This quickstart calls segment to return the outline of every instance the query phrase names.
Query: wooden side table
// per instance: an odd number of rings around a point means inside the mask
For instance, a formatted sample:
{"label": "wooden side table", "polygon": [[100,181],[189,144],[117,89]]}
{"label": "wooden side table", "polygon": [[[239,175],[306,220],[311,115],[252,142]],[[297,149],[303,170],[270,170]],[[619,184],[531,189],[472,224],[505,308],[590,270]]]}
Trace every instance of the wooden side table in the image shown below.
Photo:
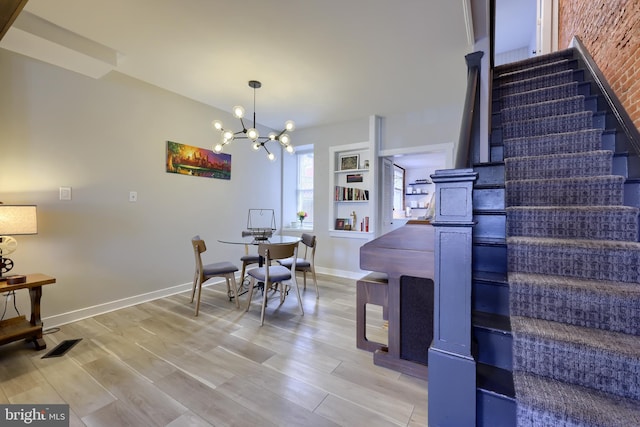
{"label": "wooden side table", "polygon": [[0,282],[0,293],[9,292],[21,289],[28,289],[30,294],[31,310],[30,320],[28,322],[24,315],[0,321],[0,345],[15,341],[19,339],[25,338],[27,342],[33,342],[36,350],[41,350],[46,348],[46,344],[43,338],[42,331],[42,325],[40,309],[40,302],[42,294],[42,286],[55,283],[56,279],[46,275],[38,273],[26,275],[26,282],[17,284],[9,284],[5,281]]}

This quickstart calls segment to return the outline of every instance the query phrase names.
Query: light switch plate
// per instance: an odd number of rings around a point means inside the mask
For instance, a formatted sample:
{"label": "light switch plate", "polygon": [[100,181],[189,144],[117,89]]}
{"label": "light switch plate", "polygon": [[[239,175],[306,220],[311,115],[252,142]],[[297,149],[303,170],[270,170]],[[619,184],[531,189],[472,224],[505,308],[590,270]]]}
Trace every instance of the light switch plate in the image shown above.
{"label": "light switch plate", "polygon": [[71,187],[60,187],[59,190],[59,200],[66,201],[70,201],[72,198],[72,191]]}

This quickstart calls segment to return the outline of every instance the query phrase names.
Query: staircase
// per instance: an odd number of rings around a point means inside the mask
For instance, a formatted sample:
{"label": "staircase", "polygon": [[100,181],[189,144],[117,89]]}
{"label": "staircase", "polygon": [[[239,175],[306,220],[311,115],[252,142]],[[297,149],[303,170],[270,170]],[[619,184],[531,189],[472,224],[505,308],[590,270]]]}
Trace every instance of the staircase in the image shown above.
{"label": "staircase", "polygon": [[479,176],[474,188],[473,297],[473,328],[477,366],[477,425],[492,426],[640,426],[640,278],[639,207],[638,156],[627,152],[627,143],[601,94],[597,94],[581,56],[571,49],[495,68],[490,162],[473,167]]}

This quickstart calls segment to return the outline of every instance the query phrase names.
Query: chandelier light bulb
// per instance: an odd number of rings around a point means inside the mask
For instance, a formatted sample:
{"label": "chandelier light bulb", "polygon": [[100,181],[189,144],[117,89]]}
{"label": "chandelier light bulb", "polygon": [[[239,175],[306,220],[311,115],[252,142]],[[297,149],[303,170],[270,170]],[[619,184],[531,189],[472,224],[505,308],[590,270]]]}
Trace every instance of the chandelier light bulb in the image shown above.
{"label": "chandelier light bulb", "polygon": [[229,142],[233,140],[234,139],[234,135],[232,131],[227,130],[223,132],[223,139],[226,141],[224,142]]}
{"label": "chandelier light bulb", "polygon": [[258,139],[259,135],[259,134],[256,128],[251,128],[247,130],[247,137],[253,141],[255,141]]}
{"label": "chandelier light bulb", "polygon": [[267,156],[270,161],[275,161],[276,157],[273,153],[269,153],[268,156]]}
{"label": "chandelier light bulb", "polygon": [[222,122],[218,120],[214,120],[212,123],[213,128],[217,130],[222,130],[223,126]]}
{"label": "chandelier light bulb", "polygon": [[261,144],[257,142],[252,145],[253,150],[257,151],[261,148]]}
{"label": "chandelier light bulb", "polygon": [[277,135],[275,132],[270,132],[268,135],[269,140],[275,140]]}
{"label": "chandelier light bulb", "polygon": [[295,130],[295,125],[294,121],[290,120],[289,120],[285,122],[285,128],[287,131],[291,131]]}
{"label": "chandelier light bulb", "polygon": [[280,136],[279,140],[282,144],[286,146],[287,145],[291,142],[291,140],[288,134],[284,134]]}
{"label": "chandelier light bulb", "polygon": [[288,153],[293,154],[295,150],[294,151],[294,147],[290,145],[286,145],[286,148],[285,149]]}
{"label": "chandelier light bulb", "polygon": [[221,143],[219,143],[215,145],[213,149],[215,151],[213,152],[220,153],[222,151],[223,147]]}
{"label": "chandelier light bulb", "polygon": [[241,106],[234,106],[232,111],[235,118],[243,118],[245,114],[245,109]]}

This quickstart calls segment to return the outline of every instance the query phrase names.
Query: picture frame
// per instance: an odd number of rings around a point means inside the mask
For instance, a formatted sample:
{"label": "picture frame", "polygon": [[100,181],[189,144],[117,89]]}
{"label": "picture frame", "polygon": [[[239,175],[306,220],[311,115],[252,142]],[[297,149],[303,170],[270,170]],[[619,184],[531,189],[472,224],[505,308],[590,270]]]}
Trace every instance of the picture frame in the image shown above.
{"label": "picture frame", "polygon": [[363,175],[361,174],[347,174],[346,177],[346,182],[349,183],[358,183],[363,182]]}
{"label": "picture frame", "polygon": [[352,154],[348,155],[344,155],[340,156],[340,170],[351,170],[358,169],[359,165],[359,154]]}
{"label": "picture frame", "polygon": [[346,223],[346,219],[344,218],[336,218],[335,223],[335,230],[344,230],[345,225]]}

